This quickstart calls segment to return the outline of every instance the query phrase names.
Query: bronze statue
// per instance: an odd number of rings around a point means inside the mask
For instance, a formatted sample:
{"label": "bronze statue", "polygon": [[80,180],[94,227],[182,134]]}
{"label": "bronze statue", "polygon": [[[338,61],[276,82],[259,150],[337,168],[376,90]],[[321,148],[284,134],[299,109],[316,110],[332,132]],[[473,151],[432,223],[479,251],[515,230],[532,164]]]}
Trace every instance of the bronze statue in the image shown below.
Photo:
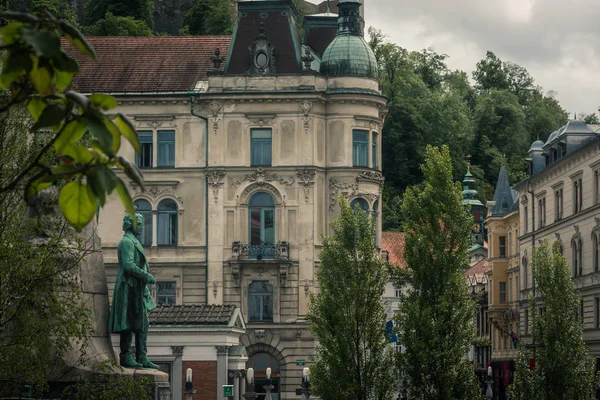
{"label": "bronze statue", "polygon": [[[123,220],[123,229],[125,233],[118,245],[118,256],[119,268],[114,290],[112,305],[110,312],[109,325],[110,332],[120,334],[120,365],[129,368],[145,368],[158,369],[158,366],[149,361],[147,357],[147,335],[149,327],[148,313],[157,307],[153,300],[148,286],[156,282],[155,278],[150,274],[147,260],[143,248],[134,231],[133,219],[130,215],[126,215]],[[143,216],[136,213],[137,227],[137,235],[141,235],[143,227]],[[135,333],[135,360],[131,352],[131,341]]]}

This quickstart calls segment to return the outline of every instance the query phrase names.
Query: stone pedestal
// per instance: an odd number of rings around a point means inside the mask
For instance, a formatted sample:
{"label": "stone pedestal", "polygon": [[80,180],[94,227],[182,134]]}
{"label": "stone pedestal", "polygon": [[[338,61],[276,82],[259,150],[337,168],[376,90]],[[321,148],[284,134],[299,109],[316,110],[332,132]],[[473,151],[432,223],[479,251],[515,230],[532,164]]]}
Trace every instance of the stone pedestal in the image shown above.
{"label": "stone pedestal", "polygon": [[153,400],[171,400],[171,392],[169,379],[169,375],[160,371],[141,369],[124,369],[124,375],[136,378],[146,378],[152,387],[152,396]]}

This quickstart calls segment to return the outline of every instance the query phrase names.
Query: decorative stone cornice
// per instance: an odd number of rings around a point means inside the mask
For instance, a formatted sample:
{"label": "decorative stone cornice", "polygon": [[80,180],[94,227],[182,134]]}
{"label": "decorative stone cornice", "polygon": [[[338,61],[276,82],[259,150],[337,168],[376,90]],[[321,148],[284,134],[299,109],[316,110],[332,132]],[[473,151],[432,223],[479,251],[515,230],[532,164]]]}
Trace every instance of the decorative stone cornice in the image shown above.
{"label": "decorative stone cornice", "polygon": [[136,128],[149,128],[153,130],[156,130],[163,127],[174,128],[177,126],[175,122],[175,116],[164,116],[154,115],[152,116],[134,116],[134,124]]}
{"label": "decorative stone cornice", "polygon": [[146,191],[142,192],[141,187],[135,183],[131,182],[131,186],[133,193],[133,198],[134,198],[143,194],[149,197],[154,200],[166,195],[175,199],[182,205],[184,204],[183,198],[177,195],[176,190],[179,184],[179,181],[152,181],[150,182],[146,182]]}
{"label": "decorative stone cornice", "polygon": [[337,201],[338,194],[339,192],[347,198],[354,196],[358,192],[359,188],[358,183],[342,183],[339,179],[333,178],[329,182],[330,196],[330,202],[329,209],[332,213],[335,209],[335,205]]}
{"label": "decorative stone cornice", "polygon": [[295,178],[293,177],[286,178],[278,176],[276,173],[270,173],[266,171],[262,168],[258,168],[254,173],[245,175],[245,176],[237,180],[230,182],[231,187],[236,188],[244,182],[249,182],[256,185],[261,186],[266,183],[277,182],[285,186],[292,186],[295,182]]}
{"label": "decorative stone cornice", "polygon": [[316,169],[305,168],[301,169],[297,169],[296,174],[298,178],[298,183],[303,187],[305,196],[305,201],[308,202],[309,200],[310,189],[313,187],[315,183]]}
{"label": "decorative stone cornice", "polygon": [[372,171],[365,171],[361,173],[357,176],[357,181],[361,181],[362,180],[375,182],[382,186],[386,180],[380,172]]}
{"label": "decorative stone cornice", "polygon": [[218,201],[218,194],[219,190],[224,184],[224,179],[226,175],[225,170],[208,170],[206,173],[207,180],[210,187],[212,188],[215,205]]}

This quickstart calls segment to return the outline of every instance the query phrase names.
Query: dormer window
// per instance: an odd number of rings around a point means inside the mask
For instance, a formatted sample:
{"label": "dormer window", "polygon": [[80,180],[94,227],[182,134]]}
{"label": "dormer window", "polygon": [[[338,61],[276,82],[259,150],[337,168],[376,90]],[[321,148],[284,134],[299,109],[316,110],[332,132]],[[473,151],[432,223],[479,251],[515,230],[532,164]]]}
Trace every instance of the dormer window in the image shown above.
{"label": "dormer window", "polygon": [[256,66],[260,69],[264,69],[267,67],[268,63],[268,59],[267,55],[263,52],[259,52],[256,56],[255,60]]}

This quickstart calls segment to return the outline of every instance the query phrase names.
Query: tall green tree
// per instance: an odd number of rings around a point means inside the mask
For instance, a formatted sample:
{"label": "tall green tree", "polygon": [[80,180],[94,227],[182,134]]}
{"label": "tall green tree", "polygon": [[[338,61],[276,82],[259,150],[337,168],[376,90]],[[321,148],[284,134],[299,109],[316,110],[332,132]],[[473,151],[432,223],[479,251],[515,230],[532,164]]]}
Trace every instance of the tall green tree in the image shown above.
{"label": "tall green tree", "polygon": [[183,24],[184,26],[180,33],[184,35],[228,35],[232,33],[234,22],[234,15],[232,6],[229,1],[217,0],[194,0],[192,6],[184,17]]}
{"label": "tall green tree", "polygon": [[320,265],[317,271],[319,289],[318,294],[311,296],[308,316],[309,326],[316,340],[315,362],[311,368],[311,391],[324,400],[387,400],[391,398],[393,387],[393,352],[385,337],[386,315],[384,306],[381,300],[388,277],[385,263],[378,257],[373,238],[373,226],[370,216],[359,208],[351,209],[346,200],[340,196],[341,215],[332,224],[332,235],[324,239]]}
{"label": "tall green tree", "polygon": [[93,36],[152,36],[152,31],[144,21],[137,20],[131,17],[116,16],[109,11],[103,18],[95,22],[93,25],[84,27],[83,30],[86,35]]}
{"label": "tall green tree", "polygon": [[98,21],[104,19],[107,13],[111,13],[116,16],[121,17],[130,17],[136,20],[143,21],[151,30],[154,26],[153,13],[153,0],[89,0],[85,6],[85,25],[88,26],[94,25]]}
{"label": "tall green tree", "polygon": [[[596,398],[596,391],[600,382],[595,372],[595,360],[591,359],[582,337],[583,325],[579,317],[580,297],[575,291],[570,267],[560,250],[560,245],[556,241],[550,250],[547,240],[533,250],[532,268],[538,297],[530,297],[529,304],[533,345],[520,347],[514,383],[509,389],[513,400],[591,400]],[[535,368],[530,371],[529,358],[535,359]],[[539,307],[544,307],[544,312],[540,314]]]}
{"label": "tall green tree", "polygon": [[77,19],[71,5],[71,2],[67,0],[27,0],[27,8],[28,12],[35,13],[39,13],[45,10],[51,13],[56,18],[65,20],[69,22],[74,25],[77,25]]}
{"label": "tall green tree", "polygon": [[406,261],[410,287],[401,300],[398,327],[400,341],[406,348],[400,359],[400,368],[409,381],[409,398],[422,400],[475,399],[480,397],[473,364],[464,359],[473,342],[475,335],[473,320],[475,305],[468,292],[464,282],[463,273],[468,263],[467,253],[472,222],[469,212],[462,204],[461,187],[453,178],[449,147],[435,148],[428,145],[425,162],[422,167],[424,178],[422,184],[406,189],[402,206],[405,247],[404,257]]}

